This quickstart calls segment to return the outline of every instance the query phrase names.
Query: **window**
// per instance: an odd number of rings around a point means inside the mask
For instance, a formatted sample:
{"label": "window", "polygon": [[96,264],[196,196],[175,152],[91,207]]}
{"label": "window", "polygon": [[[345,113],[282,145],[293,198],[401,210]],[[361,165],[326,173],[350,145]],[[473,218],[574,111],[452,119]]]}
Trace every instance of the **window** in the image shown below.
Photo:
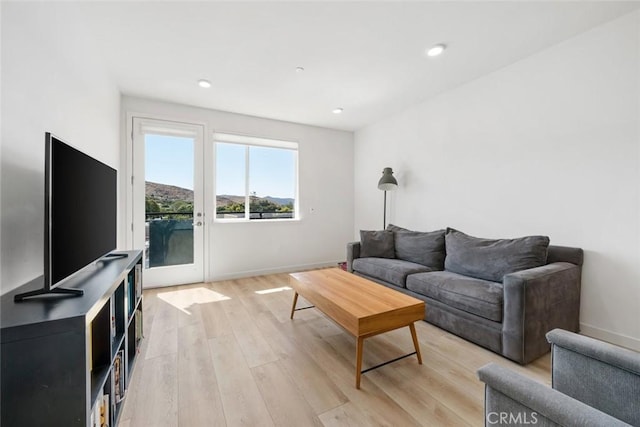
{"label": "window", "polygon": [[214,137],[216,157],[216,219],[225,220],[244,219],[242,220],[287,219],[297,218],[297,172],[298,144],[294,142],[281,141],[237,135],[216,133]]}

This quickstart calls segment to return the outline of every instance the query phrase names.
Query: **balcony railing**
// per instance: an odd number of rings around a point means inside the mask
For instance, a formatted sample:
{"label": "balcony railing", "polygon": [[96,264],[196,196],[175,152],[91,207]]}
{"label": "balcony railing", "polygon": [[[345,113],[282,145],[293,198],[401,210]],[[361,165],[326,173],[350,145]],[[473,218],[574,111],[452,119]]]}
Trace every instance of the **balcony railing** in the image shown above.
{"label": "balcony railing", "polygon": [[[274,219],[281,219],[294,218],[294,212],[285,212],[268,211],[264,212],[250,212],[249,220]],[[241,219],[245,218],[245,212],[231,212],[219,211],[215,214],[217,218],[229,219],[236,218]]]}
{"label": "balcony railing", "polygon": [[147,221],[154,219],[177,219],[176,216],[180,217],[179,219],[193,218],[193,212],[146,212],[145,215]]}
{"label": "balcony railing", "polygon": [[[193,212],[146,212],[146,218],[147,222],[151,220],[185,219],[193,218]],[[294,218],[294,212],[264,211],[266,212],[250,212],[250,219],[281,219]],[[218,211],[216,214],[217,218],[245,218],[245,212],[232,212]]]}

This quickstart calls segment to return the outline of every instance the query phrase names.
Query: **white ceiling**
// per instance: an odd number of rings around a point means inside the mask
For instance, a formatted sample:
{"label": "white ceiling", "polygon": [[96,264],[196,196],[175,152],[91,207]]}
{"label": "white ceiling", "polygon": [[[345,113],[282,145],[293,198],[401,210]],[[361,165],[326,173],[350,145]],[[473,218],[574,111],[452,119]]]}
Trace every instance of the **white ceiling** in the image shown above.
{"label": "white ceiling", "polygon": [[[325,2],[177,2],[72,2],[59,5],[69,9],[64,18],[79,21],[102,53],[105,64],[124,94],[344,130],[356,130],[418,102],[498,69],[639,7],[636,2]],[[442,41],[449,47],[442,57],[427,58],[424,49]],[[211,89],[201,89],[196,83],[200,77],[212,81]],[[338,106],[344,108],[344,114],[334,115],[331,111]],[[54,31],[64,31],[65,26],[58,22]],[[298,66],[305,67],[304,73],[295,73]]]}

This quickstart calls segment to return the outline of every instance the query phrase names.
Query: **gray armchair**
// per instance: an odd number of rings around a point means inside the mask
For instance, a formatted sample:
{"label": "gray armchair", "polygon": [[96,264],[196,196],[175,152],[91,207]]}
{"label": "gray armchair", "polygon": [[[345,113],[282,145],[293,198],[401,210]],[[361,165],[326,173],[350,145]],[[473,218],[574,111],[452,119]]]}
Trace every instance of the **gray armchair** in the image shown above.
{"label": "gray armchair", "polygon": [[559,329],[555,329],[546,335],[552,346],[552,389],[546,386],[498,365],[490,363],[478,370],[479,379],[485,383],[485,426],[514,426],[521,425],[582,427],[623,426],[640,426],[640,354],[633,351]]}

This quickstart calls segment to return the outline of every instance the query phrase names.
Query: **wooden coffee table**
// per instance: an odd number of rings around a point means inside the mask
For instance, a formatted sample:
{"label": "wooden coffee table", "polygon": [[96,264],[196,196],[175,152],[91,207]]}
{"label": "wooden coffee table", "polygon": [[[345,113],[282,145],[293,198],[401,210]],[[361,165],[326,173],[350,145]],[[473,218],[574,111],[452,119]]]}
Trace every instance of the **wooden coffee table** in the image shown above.
{"label": "wooden coffee table", "polygon": [[[356,389],[360,388],[361,374],[387,364],[415,354],[420,365],[422,362],[414,322],[423,319],[425,307],[424,302],[373,282],[369,280],[337,268],[331,268],[290,274],[290,285],[295,290],[291,312],[291,320],[295,311],[311,307],[295,309],[299,294],[357,339],[356,354]],[[363,339],[406,326],[410,328],[415,351],[363,371],[362,366]]]}

